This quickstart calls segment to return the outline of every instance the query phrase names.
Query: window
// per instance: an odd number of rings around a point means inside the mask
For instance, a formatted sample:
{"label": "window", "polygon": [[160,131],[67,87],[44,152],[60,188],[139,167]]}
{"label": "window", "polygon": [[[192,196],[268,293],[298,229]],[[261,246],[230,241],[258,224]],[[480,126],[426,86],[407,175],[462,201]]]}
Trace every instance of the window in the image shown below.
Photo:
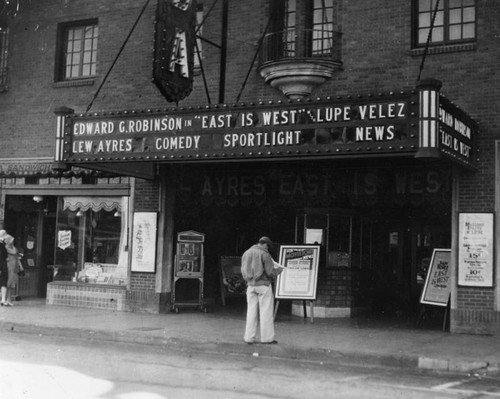
{"label": "window", "polygon": [[332,56],[336,52],[340,51],[340,35],[338,31],[338,21],[337,0],[275,0],[271,9],[271,28],[267,38],[267,51],[274,53],[268,55],[271,59],[283,57],[317,57]]}
{"label": "window", "polygon": [[5,27],[0,25],[0,92],[5,90],[7,86],[7,66],[8,44],[8,36],[9,30]]}
{"label": "window", "polygon": [[56,80],[60,81],[87,78],[92,77],[96,75],[96,64],[98,36],[98,27],[96,21],[87,22],[76,24],[63,24],[59,26],[58,47],[58,68],[56,72]]}
{"label": "window", "polygon": [[127,231],[128,197],[78,197],[59,198],[58,209],[56,240],[55,265],[57,269],[55,280],[72,280],[84,283],[89,283],[123,285],[127,280],[127,261],[128,257],[127,242]]}
{"label": "window", "polygon": [[[438,5],[431,36],[428,44],[432,45],[454,44],[457,43],[474,41],[476,37],[476,9],[475,0],[440,0]],[[438,0],[415,0],[416,8],[416,29],[414,42],[416,47],[421,47],[426,45],[427,40],[431,26],[436,4]]]}
{"label": "window", "polygon": [[333,25],[334,11],[333,0],[314,0],[313,7],[312,30],[312,51],[313,55],[320,55],[326,52],[329,52],[332,46],[332,39],[331,32],[333,32]]}

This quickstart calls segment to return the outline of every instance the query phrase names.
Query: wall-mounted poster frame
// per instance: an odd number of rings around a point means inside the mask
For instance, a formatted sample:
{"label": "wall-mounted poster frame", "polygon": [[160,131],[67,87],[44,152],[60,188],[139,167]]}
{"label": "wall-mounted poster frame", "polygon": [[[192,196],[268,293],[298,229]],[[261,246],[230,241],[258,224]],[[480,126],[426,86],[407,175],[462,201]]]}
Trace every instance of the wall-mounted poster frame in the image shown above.
{"label": "wall-mounted poster frame", "polygon": [[285,268],[281,274],[277,277],[275,298],[279,299],[316,300],[317,281],[320,247],[319,245],[282,245],[280,248],[279,263]]}
{"label": "wall-mounted poster frame", "polygon": [[131,271],[136,272],[155,273],[156,244],[157,230],[157,212],[134,212],[132,236],[132,252]]}
{"label": "wall-mounted poster frame", "polygon": [[488,287],[493,287],[494,244],[494,217],[493,213],[459,213],[458,259],[458,285],[463,286]]}
{"label": "wall-mounted poster frame", "polygon": [[450,273],[451,251],[450,249],[434,249],[421,296],[420,302],[423,304],[433,305],[446,307],[449,300],[451,290]]}

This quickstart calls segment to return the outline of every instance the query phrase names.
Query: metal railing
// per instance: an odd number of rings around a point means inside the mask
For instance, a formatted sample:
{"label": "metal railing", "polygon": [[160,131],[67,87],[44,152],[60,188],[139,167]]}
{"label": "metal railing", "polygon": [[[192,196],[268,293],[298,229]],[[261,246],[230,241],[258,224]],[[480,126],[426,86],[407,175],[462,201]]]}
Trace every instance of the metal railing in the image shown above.
{"label": "metal railing", "polygon": [[294,28],[281,31],[273,32],[266,34],[263,41],[260,53],[260,63],[264,64],[268,62],[285,59],[296,58],[317,58],[328,59],[339,62],[341,61],[341,32],[307,29],[298,29]]}

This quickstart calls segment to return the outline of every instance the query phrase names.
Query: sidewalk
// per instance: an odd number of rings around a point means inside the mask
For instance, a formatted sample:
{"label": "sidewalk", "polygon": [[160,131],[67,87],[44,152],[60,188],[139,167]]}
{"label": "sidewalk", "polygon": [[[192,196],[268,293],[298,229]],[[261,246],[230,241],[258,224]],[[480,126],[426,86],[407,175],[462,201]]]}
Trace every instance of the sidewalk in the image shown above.
{"label": "sidewalk", "polygon": [[418,329],[395,325],[388,322],[363,319],[315,319],[314,323],[299,317],[277,315],[276,335],[279,345],[248,345],[243,343],[242,336],[244,329],[244,310],[222,308],[212,313],[204,313],[193,310],[157,315],[123,312],[115,312],[71,307],[47,306],[43,299],[15,301],[14,307],[0,307],[0,334],[16,332],[68,337],[90,340],[100,340],[168,346],[173,349],[189,352],[194,351],[305,360],[320,363],[336,362],[347,364],[369,364],[463,372],[498,372],[500,367],[500,337],[452,334],[435,329]]}

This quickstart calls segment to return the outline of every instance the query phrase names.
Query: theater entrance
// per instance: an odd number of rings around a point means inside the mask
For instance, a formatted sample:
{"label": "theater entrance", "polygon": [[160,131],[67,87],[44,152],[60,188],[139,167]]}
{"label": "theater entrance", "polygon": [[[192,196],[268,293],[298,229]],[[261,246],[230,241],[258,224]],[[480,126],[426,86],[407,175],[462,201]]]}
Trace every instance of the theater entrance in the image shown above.
{"label": "theater entrance", "polygon": [[205,297],[214,299],[214,303],[221,303],[220,258],[227,256],[239,256],[263,235],[269,236],[278,244],[319,244],[321,248],[318,282],[317,313],[330,317],[358,316],[363,314],[396,317],[413,317],[417,311],[422,280],[434,248],[451,248],[451,205],[450,170],[419,165],[413,167],[402,164],[400,168],[379,164],[371,168],[333,166],[327,163],[311,165],[305,163],[301,165],[271,165],[253,166],[235,165],[230,169],[216,165],[208,167],[189,166],[179,167],[174,222],[176,231],[193,230],[205,233]]}

